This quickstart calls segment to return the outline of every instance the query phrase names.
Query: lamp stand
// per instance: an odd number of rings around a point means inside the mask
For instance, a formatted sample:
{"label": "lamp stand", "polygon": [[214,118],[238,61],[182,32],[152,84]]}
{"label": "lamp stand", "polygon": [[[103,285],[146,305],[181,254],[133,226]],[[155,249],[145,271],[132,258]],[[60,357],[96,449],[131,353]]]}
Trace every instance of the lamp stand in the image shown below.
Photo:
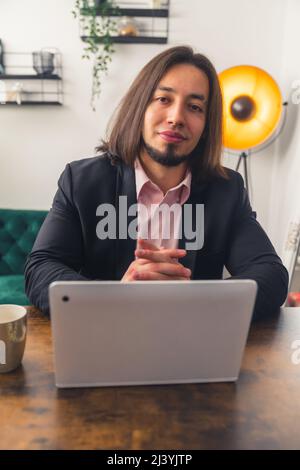
{"label": "lamp stand", "polygon": [[248,193],[249,193],[248,176],[247,159],[249,155],[248,153],[244,152],[243,152],[239,155],[239,159],[236,167],[236,171],[238,171],[240,165],[243,160],[243,165],[245,181],[245,185]]}

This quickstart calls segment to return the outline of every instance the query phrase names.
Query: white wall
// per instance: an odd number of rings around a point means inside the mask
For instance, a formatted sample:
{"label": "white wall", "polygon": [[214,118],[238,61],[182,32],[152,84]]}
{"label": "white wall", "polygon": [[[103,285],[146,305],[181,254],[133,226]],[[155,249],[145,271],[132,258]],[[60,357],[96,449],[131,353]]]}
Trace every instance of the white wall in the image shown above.
{"label": "white wall", "polygon": [[[290,222],[300,222],[300,118],[299,114],[300,102],[300,35],[299,31],[300,3],[298,0],[290,0],[286,1],[287,11],[285,26],[285,33],[283,45],[283,58],[281,72],[281,80],[283,89],[286,90],[289,103],[288,107],[287,122],[283,134],[277,142],[277,148],[275,164],[273,168],[273,173],[272,190],[269,205],[270,209],[269,230],[271,236],[278,251],[284,256],[284,247]],[[298,88],[292,88],[296,81],[298,81]]]}
{"label": "white wall", "polygon": [[[244,64],[256,65],[265,69],[277,80],[285,96],[290,88],[290,78],[295,75],[289,70],[290,65],[286,59],[282,69],[283,58],[293,38],[289,23],[297,30],[295,10],[300,9],[298,0],[202,0],[171,0],[169,41],[167,45],[118,45],[95,112],[89,106],[91,82],[91,64],[81,59],[82,49],[77,22],[70,13],[76,0],[0,0],[0,35],[8,52],[17,51],[31,52],[44,46],[57,46],[63,54],[65,106],[61,108],[49,107],[0,108],[0,207],[41,208],[46,210],[50,207],[58,177],[67,162],[91,155],[100,138],[104,133],[110,115],[140,69],[152,57],[164,49],[178,44],[189,44],[210,57],[218,71],[233,65]],[[263,226],[268,230],[269,214],[269,201],[265,189],[270,190],[273,176],[275,182],[276,145],[250,159],[253,191],[252,199],[253,205]],[[234,168],[236,161],[234,157],[225,158],[225,163]],[[278,151],[284,154],[285,143]]]}

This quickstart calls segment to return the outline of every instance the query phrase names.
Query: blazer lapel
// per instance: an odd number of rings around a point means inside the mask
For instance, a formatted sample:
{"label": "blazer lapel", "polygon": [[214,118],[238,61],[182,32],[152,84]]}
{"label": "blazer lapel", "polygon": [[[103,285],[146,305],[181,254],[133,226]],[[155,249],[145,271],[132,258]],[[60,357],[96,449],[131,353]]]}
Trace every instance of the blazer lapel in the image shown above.
{"label": "blazer lapel", "polygon": [[[199,250],[187,250],[186,245],[192,241],[187,239],[184,228],[185,226],[185,211],[184,207],[189,204],[191,204],[193,209],[193,215],[192,219],[193,225],[193,232],[196,228],[195,219],[195,210],[196,204],[204,204],[204,191],[207,186],[207,183],[197,184],[192,181],[190,197],[182,207],[181,230],[182,236],[179,240],[178,247],[181,249],[185,249],[187,252],[186,256],[179,261],[187,268],[191,269],[191,279],[193,279],[195,268],[196,261]],[[188,222],[191,223],[191,221]]]}
{"label": "blazer lapel", "polygon": [[[119,164],[117,178],[116,189],[115,204],[117,219],[116,259],[115,275],[117,280],[121,280],[121,279],[131,263],[134,259],[134,252],[136,248],[136,240],[129,237],[128,232],[128,225],[138,216],[128,216],[128,210],[132,205],[137,203],[136,193],[135,172],[132,168],[122,162]],[[119,236],[119,227],[120,217],[121,219],[128,222],[123,224],[123,229],[126,224],[126,231],[122,230],[123,233]],[[119,198],[123,195],[122,199]]]}

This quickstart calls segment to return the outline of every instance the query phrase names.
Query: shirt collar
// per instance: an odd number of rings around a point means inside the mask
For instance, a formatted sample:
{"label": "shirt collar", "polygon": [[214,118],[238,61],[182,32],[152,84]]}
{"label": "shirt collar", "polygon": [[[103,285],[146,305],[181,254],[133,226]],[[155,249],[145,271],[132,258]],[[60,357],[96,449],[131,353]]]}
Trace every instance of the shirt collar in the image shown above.
{"label": "shirt collar", "polygon": [[[136,158],[135,163],[136,190],[137,200],[139,199],[140,192],[145,185],[149,183],[155,187],[158,188],[156,184],[152,182],[145,172],[138,158]],[[185,200],[181,203],[184,203],[188,198],[190,193],[191,187],[191,171],[188,169],[184,178],[178,185],[169,189],[170,192],[174,190],[179,189],[183,186],[187,188]]]}

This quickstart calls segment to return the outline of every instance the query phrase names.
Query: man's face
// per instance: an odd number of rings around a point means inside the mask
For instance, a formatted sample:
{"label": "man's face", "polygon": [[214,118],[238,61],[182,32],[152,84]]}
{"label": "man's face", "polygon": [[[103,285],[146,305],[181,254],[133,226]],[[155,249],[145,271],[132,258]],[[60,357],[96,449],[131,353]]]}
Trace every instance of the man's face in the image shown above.
{"label": "man's face", "polygon": [[209,93],[209,83],[206,74],[193,65],[187,64],[179,64],[170,68],[160,81],[145,112],[142,136],[145,143],[145,148],[150,157],[162,164],[168,166],[175,166],[187,160],[199,141],[205,127],[208,97]]}

